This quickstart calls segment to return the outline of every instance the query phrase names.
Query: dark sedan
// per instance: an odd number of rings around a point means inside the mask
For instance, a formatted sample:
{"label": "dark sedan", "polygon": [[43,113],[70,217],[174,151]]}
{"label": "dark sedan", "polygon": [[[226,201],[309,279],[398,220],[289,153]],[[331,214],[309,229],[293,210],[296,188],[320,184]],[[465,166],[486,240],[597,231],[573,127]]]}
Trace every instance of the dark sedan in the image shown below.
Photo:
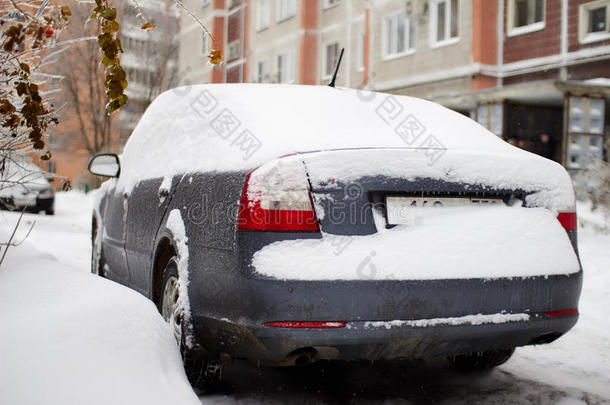
{"label": "dark sedan", "polygon": [[266,366],[303,365],[320,360],[392,360],[445,355],[461,368],[490,368],[507,360],[517,346],[552,342],[575,326],[583,273],[577,255],[575,201],[570,179],[562,166],[509,145],[468,118],[430,102],[407,97],[312,86],[254,85],[204,85],[181,88],[165,93],[150,106],[126,146],[123,155],[104,154],[95,156],[88,167],[92,173],[112,178],[102,185],[93,218],[93,272],[128,286],[149,297],[171,325],[182,350],[186,371],[193,385],[204,388],[218,377],[222,366],[240,358]]}

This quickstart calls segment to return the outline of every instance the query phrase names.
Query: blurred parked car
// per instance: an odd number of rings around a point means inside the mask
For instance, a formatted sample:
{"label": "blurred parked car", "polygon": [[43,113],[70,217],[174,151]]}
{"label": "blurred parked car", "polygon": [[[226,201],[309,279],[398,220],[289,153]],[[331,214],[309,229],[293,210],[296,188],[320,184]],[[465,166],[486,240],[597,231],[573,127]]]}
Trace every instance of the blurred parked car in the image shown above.
{"label": "blurred parked car", "polygon": [[33,213],[45,212],[48,215],[54,215],[54,207],[55,197],[52,188],[41,169],[37,166],[31,163],[7,160],[4,166],[4,170],[0,177],[0,209],[8,210],[23,211]]}
{"label": "blurred parked car", "polygon": [[429,356],[446,356],[463,369],[486,369],[505,362],[517,346],[550,343],[565,333],[577,322],[582,273],[577,253],[575,200],[569,175],[559,164],[511,146],[469,118],[431,102],[408,97],[322,86],[254,85],[205,85],[181,88],[162,94],[148,109],[126,145],[120,161],[116,154],[97,155],[88,164],[92,174],[113,178],[102,185],[92,220],[93,272],[133,288],[150,298],[173,329],[192,384],[204,388],[218,377],[221,366],[239,358],[266,366],[296,366],[322,360],[391,360]]}

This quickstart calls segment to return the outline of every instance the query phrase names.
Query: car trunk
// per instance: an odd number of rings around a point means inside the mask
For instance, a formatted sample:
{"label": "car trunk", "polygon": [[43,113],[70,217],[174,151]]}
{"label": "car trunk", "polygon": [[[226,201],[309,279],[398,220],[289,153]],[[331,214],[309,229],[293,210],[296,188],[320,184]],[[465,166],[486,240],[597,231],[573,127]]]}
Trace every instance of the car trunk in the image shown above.
{"label": "car trunk", "polygon": [[[581,281],[580,265],[567,233],[558,220],[554,208],[561,199],[553,191],[556,186],[552,179],[545,181],[539,177],[545,162],[536,160],[525,170],[511,159],[460,152],[445,151],[441,159],[432,163],[424,150],[400,149],[359,149],[305,153],[281,159],[285,162],[263,170],[257,181],[267,178],[265,184],[290,190],[299,182],[297,174],[283,177],[277,173],[293,173],[304,164],[319,228],[319,233],[277,232],[241,232],[239,246],[245,248],[244,261],[251,269],[255,278],[248,288],[254,313],[264,306],[270,320],[379,321],[456,317],[480,314],[535,313],[576,307]],[[416,214],[388,221],[388,199],[398,199],[408,209],[416,201]],[[426,200],[447,202],[446,207],[424,206]],[[531,198],[552,194],[556,199]]]}
{"label": "car trunk", "polygon": [[[552,189],[553,185],[544,184],[534,177],[525,178],[515,169],[513,159],[448,151],[437,161],[431,163],[427,150],[407,149],[357,149],[316,152],[294,156],[293,162],[303,161],[312,194],[313,205],[322,235],[322,239],[285,240],[265,247],[255,254],[253,262],[258,273],[277,278],[321,280],[397,279],[402,280],[522,277],[575,273],[579,271],[579,263],[567,233],[556,218],[557,213],[539,204],[540,198],[528,203],[530,197]],[[288,171],[285,164],[279,170]]]}

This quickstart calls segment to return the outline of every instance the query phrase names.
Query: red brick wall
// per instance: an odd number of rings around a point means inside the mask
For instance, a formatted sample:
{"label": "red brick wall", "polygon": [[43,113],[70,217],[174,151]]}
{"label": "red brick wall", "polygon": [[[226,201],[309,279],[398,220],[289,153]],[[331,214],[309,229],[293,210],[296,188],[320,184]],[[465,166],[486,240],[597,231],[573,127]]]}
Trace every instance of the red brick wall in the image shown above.
{"label": "red brick wall", "polygon": [[579,5],[590,2],[592,0],[570,0],[568,10],[568,48],[570,52],[576,51],[583,48],[593,47],[605,45],[610,45],[610,40],[596,42],[588,44],[579,44]]}
{"label": "red brick wall", "polygon": [[610,60],[603,61],[592,63],[588,63],[583,65],[579,65],[573,66],[569,68],[569,79],[574,80],[585,80],[602,77],[610,77]]}
{"label": "red brick wall", "polygon": [[[224,50],[224,43],[225,21],[224,17],[218,16],[214,16],[212,23],[212,35],[214,39],[212,46],[220,50]],[[224,73],[222,69],[218,68],[214,68],[211,72],[210,83],[222,83],[224,80]],[[225,10],[225,0],[213,0],[212,6],[214,10]]]}
{"label": "red brick wall", "polygon": [[473,30],[472,45],[473,61],[491,65],[495,65],[497,61],[497,31],[496,26],[498,6],[497,8],[497,2],[482,0],[473,0]]}
{"label": "red brick wall", "polygon": [[556,70],[550,70],[542,72],[533,73],[525,74],[527,75],[514,76],[506,78],[503,80],[504,85],[510,85],[527,82],[545,80],[551,79],[555,79],[559,78],[559,71],[555,69]]}
{"label": "red brick wall", "polygon": [[242,12],[236,12],[228,17],[228,27],[227,31],[228,43],[238,40],[242,38]]}
{"label": "red brick wall", "polygon": [[302,0],[300,15],[300,26],[301,30],[298,81],[301,84],[316,84],[318,55],[317,51],[318,39],[316,31],[318,28],[318,9],[317,0]]}
{"label": "red brick wall", "polygon": [[560,49],[561,25],[561,0],[546,0],[545,17],[545,28],[542,30],[526,34],[510,37],[507,36],[508,28],[508,0],[505,0],[505,30],[504,53],[504,63],[509,63],[521,60],[547,56],[559,53]]}
{"label": "red brick wall", "polygon": [[[497,19],[497,13],[498,11],[497,2],[482,0],[473,0],[473,21],[472,52],[473,62],[494,65],[497,63],[497,29],[494,23]],[[471,83],[471,89],[475,91],[496,86],[496,79],[477,75],[472,78]]]}
{"label": "red brick wall", "polygon": [[240,83],[242,78],[241,71],[241,67],[242,66],[238,65],[231,68],[226,69],[226,78],[225,82],[228,83]]}

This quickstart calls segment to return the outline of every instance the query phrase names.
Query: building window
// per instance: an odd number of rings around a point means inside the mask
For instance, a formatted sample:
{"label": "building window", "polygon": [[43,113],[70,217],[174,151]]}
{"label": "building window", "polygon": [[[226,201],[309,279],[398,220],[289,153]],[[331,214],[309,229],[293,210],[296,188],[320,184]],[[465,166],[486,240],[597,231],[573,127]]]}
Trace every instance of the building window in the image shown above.
{"label": "building window", "polygon": [[334,72],[335,67],[338,60],[339,55],[339,51],[340,51],[338,42],[334,42],[326,45],[324,50],[323,61],[323,79],[330,78]]}
{"label": "building window", "polygon": [[504,107],[502,103],[491,104],[479,105],[477,109],[476,120],[480,124],[501,138],[503,136],[504,118]]}
{"label": "building window", "polygon": [[366,49],[365,51],[366,43],[366,33],[362,31],[359,35],[359,40],[358,47],[359,51],[358,60],[358,69],[359,71],[363,71],[365,67],[365,55]]}
{"label": "building window", "polygon": [[202,0],[202,7],[205,7],[211,4],[211,0]]}
{"label": "building window", "polygon": [[270,0],[261,0],[258,5],[257,24],[257,30],[260,31],[265,29],[269,27],[270,23]]}
{"label": "building window", "polygon": [[286,53],[277,55],[277,83],[294,83],[294,54],[290,52]]}
{"label": "building window", "polygon": [[404,11],[388,16],[384,20],[384,58],[392,58],[402,56],[412,52],[415,46],[415,23],[412,21],[406,18],[406,13]]}
{"label": "building window", "polygon": [[591,160],[595,159],[599,160],[603,158],[605,100],[601,99],[596,99],[576,97],[572,97],[570,100],[568,129],[569,133],[569,139],[567,151],[567,165],[569,169],[579,169],[586,168]]}
{"label": "building window", "polygon": [[340,4],[341,0],[324,0],[324,7],[325,9],[333,7]]}
{"label": "building window", "polygon": [[228,62],[234,61],[240,58],[241,58],[241,42],[239,39],[228,44],[227,48],[228,50],[226,55],[227,61]]}
{"label": "building window", "polygon": [[257,63],[256,74],[256,82],[259,83],[263,83],[267,81],[268,75],[268,69],[267,62],[263,61]]}
{"label": "building window", "polygon": [[207,57],[209,55],[210,51],[210,40],[209,35],[205,32],[202,33],[201,45],[201,49],[202,55]]}
{"label": "building window", "polygon": [[580,5],[579,11],[579,40],[583,43],[587,43],[610,39],[610,29],[609,25],[610,19],[610,0],[599,0]]}
{"label": "building window", "polygon": [[512,36],[524,34],[544,29],[545,27],[545,0],[509,0],[508,7],[508,35]]}
{"label": "building window", "polygon": [[56,174],[57,170],[56,162],[54,161],[48,161],[47,164],[47,172],[51,174]]}
{"label": "building window", "polygon": [[432,7],[431,11],[432,23],[430,24],[431,34],[433,45],[440,46],[457,42],[459,34],[459,0],[432,0]]}
{"label": "building window", "polygon": [[278,0],[278,19],[277,17],[278,22],[283,21],[292,17],[296,14],[296,0]]}

